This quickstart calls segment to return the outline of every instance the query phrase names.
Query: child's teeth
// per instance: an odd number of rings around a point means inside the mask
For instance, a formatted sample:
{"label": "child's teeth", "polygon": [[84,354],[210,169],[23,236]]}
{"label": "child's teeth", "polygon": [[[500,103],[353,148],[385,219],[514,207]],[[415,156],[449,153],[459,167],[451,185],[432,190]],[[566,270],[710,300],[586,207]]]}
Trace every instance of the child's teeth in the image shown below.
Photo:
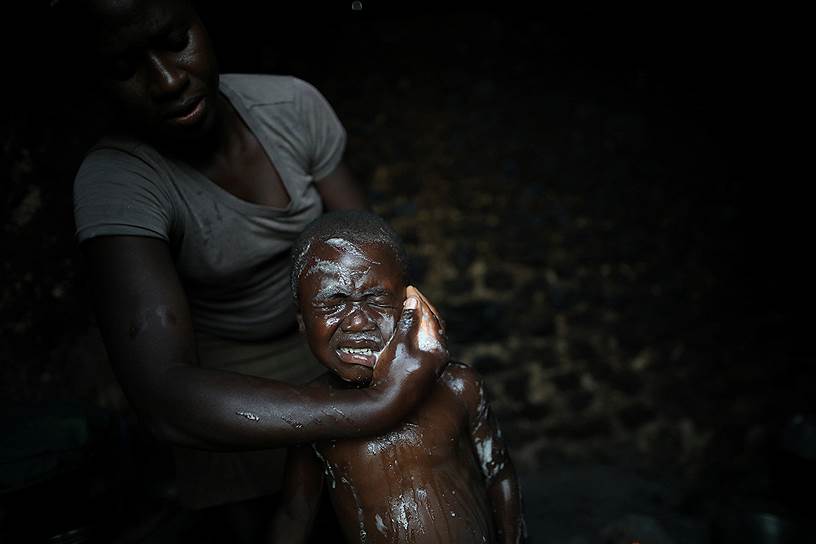
{"label": "child's teeth", "polygon": [[368,348],[358,348],[342,347],[341,351],[352,354],[369,355],[373,355],[373,350]]}

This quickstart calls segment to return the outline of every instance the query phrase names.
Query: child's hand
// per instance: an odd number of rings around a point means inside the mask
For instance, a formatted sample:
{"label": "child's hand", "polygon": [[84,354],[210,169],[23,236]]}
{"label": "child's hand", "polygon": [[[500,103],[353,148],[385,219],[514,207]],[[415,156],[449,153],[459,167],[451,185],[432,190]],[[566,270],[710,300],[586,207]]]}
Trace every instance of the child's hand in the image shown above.
{"label": "child's hand", "polygon": [[431,373],[435,376],[439,374],[448,362],[448,353],[445,340],[444,323],[439,317],[435,309],[415,287],[409,286],[406,290],[406,298],[400,320],[392,337],[378,358],[374,368],[372,387],[389,389],[393,387],[400,389],[412,386],[414,381],[425,382],[426,374]]}

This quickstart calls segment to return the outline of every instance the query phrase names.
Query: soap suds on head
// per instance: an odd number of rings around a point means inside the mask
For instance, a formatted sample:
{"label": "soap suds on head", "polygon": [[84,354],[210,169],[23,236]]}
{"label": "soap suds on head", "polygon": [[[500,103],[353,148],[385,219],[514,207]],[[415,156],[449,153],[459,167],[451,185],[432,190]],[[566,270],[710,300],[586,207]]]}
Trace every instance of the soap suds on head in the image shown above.
{"label": "soap suds on head", "polygon": [[371,266],[359,271],[350,271],[348,267],[343,265],[338,262],[315,258],[312,265],[305,272],[305,278],[317,273],[321,273],[326,276],[321,283],[319,288],[313,298],[316,300],[324,299],[340,292],[348,293],[354,289],[358,289],[367,276],[371,269]]}
{"label": "soap suds on head", "polygon": [[356,245],[342,238],[332,238],[325,241],[326,244],[340,251],[344,251],[361,259],[373,264],[381,264],[381,263],[370,258]]}
{"label": "soap suds on head", "polygon": [[306,272],[306,277],[310,276],[315,273],[321,272],[325,274],[334,274],[343,279],[348,278],[348,273],[345,268],[336,262],[314,258],[314,264]]}

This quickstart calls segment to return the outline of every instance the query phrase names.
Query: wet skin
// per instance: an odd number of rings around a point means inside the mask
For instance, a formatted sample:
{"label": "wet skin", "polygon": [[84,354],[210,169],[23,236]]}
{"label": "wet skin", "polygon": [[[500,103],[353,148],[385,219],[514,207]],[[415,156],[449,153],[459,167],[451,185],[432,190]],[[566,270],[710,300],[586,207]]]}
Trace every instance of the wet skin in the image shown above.
{"label": "wet skin", "polygon": [[306,307],[298,316],[310,347],[318,360],[344,382],[360,386],[369,385],[377,357],[393,334],[405,297],[406,286],[402,279],[402,274],[389,249],[379,245],[368,247],[366,253],[356,250],[356,246],[340,239],[332,239],[327,242],[314,244],[310,249],[310,258],[301,275],[300,290],[304,298],[300,298]]}
{"label": "wet skin", "polygon": [[[329,493],[347,542],[458,542],[518,542],[525,538],[518,481],[495,420],[491,414],[481,379],[473,369],[459,363],[449,363],[427,399],[405,420],[384,435],[354,439],[321,441],[313,445],[290,450],[284,493],[288,502],[276,515],[274,541],[295,542],[305,540],[324,484]],[[339,391],[368,384],[371,374],[370,361],[365,353],[350,357],[342,348],[352,345],[376,350],[394,326],[404,286],[398,266],[390,249],[376,244],[313,243],[310,251],[312,258],[300,278],[300,302],[302,321],[311,349],[330,372],[313,385]],[[423,342],[419,334],[417,344],[424,344],[430,357],[437,348],[431,338]],[[355,343],[365,334],[365,342]]]}
{"label": "wet skin", "polygon": [[[199,367],[189,305],[169,245],[163,240],[134,236],[101,236],[82,243],[96,315],[111,362],[130,403],[159,438],[176,445],[213,450],[263,449],[309,441],[383,432],[401,420],[427,392],[446,361],[442,358],[417,360],[410,347],[427,320],[438,321],[423,302],[402,312],[389,348],[384,351],[369,388],[362,390],[331,391],[289,385],[276,381]],[[77,19],[90,25],[81,32],[105,31],[93,37],[103,85],[117,115],[119,130],[146,140],[164,154],[181,157],[237,197],[256,204],[276,207],[285,206],[289,199],[276,170],[255,137],[217,90],[217,70],[214,54],[203,27],[188,2],[149,0],[91,0],[68,5],[83,10]],[[315,184],[326,210],[363,208],[366,202],[343,164]]]}

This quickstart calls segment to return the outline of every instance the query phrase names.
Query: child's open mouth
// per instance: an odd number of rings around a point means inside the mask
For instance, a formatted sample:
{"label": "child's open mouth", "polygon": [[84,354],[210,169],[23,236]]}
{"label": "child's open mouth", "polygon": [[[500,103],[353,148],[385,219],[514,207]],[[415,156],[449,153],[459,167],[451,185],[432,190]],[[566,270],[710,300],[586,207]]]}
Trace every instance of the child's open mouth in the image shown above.
{"label": "child's open mouth", "polygon": [[376,361],[378,352],[371,348],[365,347],[358,348],[356,347],[339,347],[336,352],[340,360],[346,363],[362,365],[373,368]]}

